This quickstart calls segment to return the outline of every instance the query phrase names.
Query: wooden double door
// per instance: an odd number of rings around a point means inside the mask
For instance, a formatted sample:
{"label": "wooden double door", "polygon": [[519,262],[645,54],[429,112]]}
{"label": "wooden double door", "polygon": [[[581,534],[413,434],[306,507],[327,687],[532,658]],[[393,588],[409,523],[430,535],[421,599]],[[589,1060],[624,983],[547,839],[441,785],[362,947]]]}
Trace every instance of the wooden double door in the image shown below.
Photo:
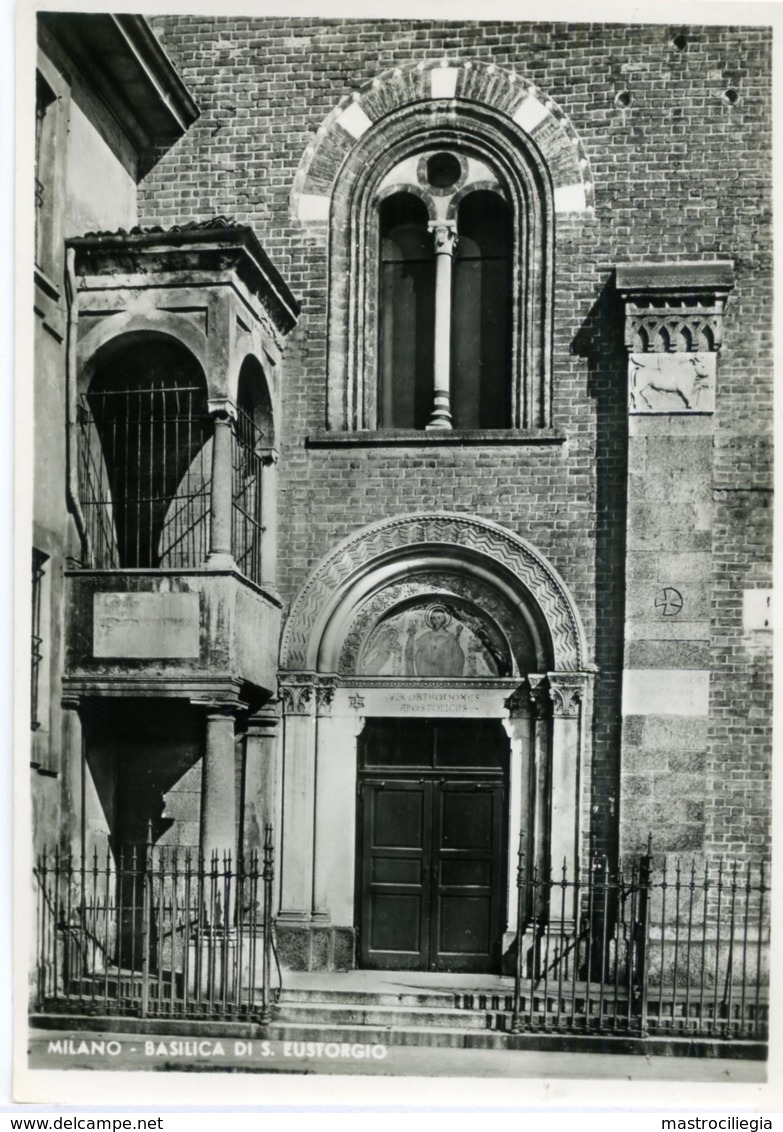
{"label": "wooden double door", "polygon": [[483,972],[499,970],[505,907],[507,823],[508,741],[500,721],[368,719],[359,749],[359,788],[357,890],[360,965],[367,968]]}

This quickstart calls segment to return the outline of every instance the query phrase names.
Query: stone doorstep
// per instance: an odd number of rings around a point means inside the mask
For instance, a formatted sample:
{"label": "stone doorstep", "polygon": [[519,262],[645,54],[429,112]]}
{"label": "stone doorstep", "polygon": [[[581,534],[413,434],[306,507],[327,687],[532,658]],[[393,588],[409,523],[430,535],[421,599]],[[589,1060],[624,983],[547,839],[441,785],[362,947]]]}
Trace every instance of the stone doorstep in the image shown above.
{"label": "stone doorstep", "polygon": [[233,1039],[266,1038],[270,1040],[375,1043],[389,1045],[517,1051],[536,1051],[631,1054],[655,1056],[702,1057],[765,1061],[768,1055],[767,1043],[759,1041],[741,1041],[725,1042],[711,1038],[628,1037],[602,1033],[524,1033],[516,1035],[500,1031],[473,1031],[410,1026],[385,1028],[355,1026],[351,1027],[273,1022],[268,1026],[248,1022],[236,1023],[190,1019],[148,1018],[54,1014],[32,1014],[29,1025],[35,1029],[118,1034],[146,1034],[162,1038],[200,1037]]}
{"label": "stone doorstep", "polygon": [[346,1002],[340,1003],[303,1002],[299,1003],[281,1002],[275,1010],[275,1023],[280,1025],[293,1024],[305,1025],[352,1026],[383,1028],[425,1027],[434,1029],[485,1030],[490,1028],[489,1012],[484,1011],[452,1008],[434,1007],[417,1003],[406,1006],[399,1004],[366,1004]]}

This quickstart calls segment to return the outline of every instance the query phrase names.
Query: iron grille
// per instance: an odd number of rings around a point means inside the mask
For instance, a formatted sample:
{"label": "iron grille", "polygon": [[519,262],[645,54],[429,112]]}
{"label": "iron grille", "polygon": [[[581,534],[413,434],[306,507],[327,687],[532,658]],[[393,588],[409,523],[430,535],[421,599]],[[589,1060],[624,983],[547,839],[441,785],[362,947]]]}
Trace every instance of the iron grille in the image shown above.
{"label": "iron grille", "polygon": [[262,488],[264,459],[262,450],[263,434],[248,413],[239,408],[232,429],[232,553],[239,569],[248,578],[257,584],[262,581],[262,569],[261,548],[264,528],[262,524]]}
{"label": "iron grille", "polygon": [[92,553],[92,565],[100,569],[137,568],[184,568],[201,566],[207,554],[210,504],[212,422],[207,413],[204,389],[168,382],[164,378],[139,387],[92,392],[82,398],[78,418],[80,434],[79,459],[80,496]]}

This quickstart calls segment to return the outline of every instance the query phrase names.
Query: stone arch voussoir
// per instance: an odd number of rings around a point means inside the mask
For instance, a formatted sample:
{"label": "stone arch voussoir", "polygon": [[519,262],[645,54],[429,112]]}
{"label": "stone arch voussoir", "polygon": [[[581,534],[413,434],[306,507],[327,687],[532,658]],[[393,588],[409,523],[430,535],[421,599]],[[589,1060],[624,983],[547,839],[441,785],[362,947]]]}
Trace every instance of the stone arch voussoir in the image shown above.
{"label": "stone arch voussoir", "polygon": [[328,220],[332,191],[340,168],[358,140],[395,111],[427,101],[485,105],[509,119],[540,150],[553,184],[555,212],[560,213],[592,212],[594,205],[594,187],[588,155],[568,116],[555,101],[515,71],[480,62],[442,59],[405,65],[384,72],[339,102],[318,128],[302,157],[291,192],[291,217],[314,229],[324,228]]}
{"label": "stone arch voussoir", "polygon": [[392,517],[370,525],[343,540],[311,572],[292,604],[284,627],[281,644],[280,666],[283,671],[316,670],[321,637],[331,616],[355,578],[389,555],[429,547],[446,547],[479,558],[494,569],[512,575],[537,606],[550,634],[555,671],[582,671],[586,661],[584,633],[578,612],[567,587],[551,564],[528,542],[492,521],[450,512],[433,512]]}

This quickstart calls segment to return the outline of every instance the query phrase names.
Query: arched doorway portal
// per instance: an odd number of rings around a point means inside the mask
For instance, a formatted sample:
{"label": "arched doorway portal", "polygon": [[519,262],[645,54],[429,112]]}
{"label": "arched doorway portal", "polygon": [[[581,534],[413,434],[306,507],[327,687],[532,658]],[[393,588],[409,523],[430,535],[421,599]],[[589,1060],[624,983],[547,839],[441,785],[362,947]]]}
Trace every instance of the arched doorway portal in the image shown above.
{"label": "arched doorway portal", "polygon": [[316,568],[294,602],[283,634],[280,678],[283,713],[283,743],[280,935],[285,955],[297,964],[479,971],[499,970],[516,926],[516,856],[522,831],[527,860],[541,864],[566,857],[576,864],[580,829],[578,785],[583,757],[588,682],[580,622],[566,588],[551,566],[522,540],[492,523],[455,514],[405,516],[373,525],[341,544]]}

